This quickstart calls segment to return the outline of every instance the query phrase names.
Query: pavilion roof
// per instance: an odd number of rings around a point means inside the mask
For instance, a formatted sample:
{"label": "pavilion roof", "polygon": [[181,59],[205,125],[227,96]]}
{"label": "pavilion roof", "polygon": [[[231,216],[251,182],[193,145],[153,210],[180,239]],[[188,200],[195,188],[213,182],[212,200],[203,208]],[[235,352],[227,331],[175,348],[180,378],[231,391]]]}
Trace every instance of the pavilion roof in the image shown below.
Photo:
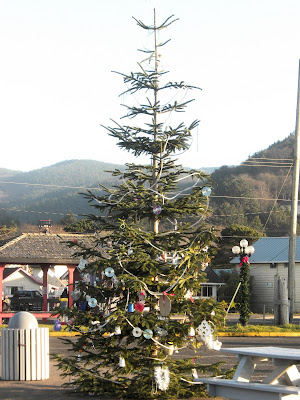
{"label": "pavilion roof", "polygon": [[13,264],[54,264],[59,265],[74,264],[78,264],[80,260],[80,256],[74,257],[74,254],[80,249],[77,245],[69,247],[66,242],[74,241],[82,243],[86,246],[91,247],[95,244],[95,239],[94,235],[63,234],[58,235],[54,234],[24,233],[0,247],[0,263]]}

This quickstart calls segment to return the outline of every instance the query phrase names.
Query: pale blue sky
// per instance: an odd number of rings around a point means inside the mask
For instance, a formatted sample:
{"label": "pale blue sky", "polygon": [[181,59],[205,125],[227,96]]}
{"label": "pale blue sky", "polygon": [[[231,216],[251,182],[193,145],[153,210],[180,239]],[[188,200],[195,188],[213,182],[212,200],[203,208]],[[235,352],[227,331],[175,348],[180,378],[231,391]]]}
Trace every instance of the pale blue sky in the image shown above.
{"label": "pale blue sky", "polygon": [[145,46],[150,39],[144,30],[138,28],[132,16],[151,24],[155,3],[159,22],[172,14],[180,19],[162,37],[173,39],[162,53],[162,64],[170,72],[169,79],[181,80],[204,89],[191,94],[195,99],[188,113],[180,115],[187,124],[196,118],[201,120],[198,132],[199,146],[196,129],[191,149],[179,159],[186,166],[194,168],[238,164],[252,154],[289,135],[295,128],[298,69],[300,54],[300,0],[292,0],[147,0],[0,0],[0,105],[1,109],[0,126],[2,141],[0,167],[28,171],[68,159],[92,159],[101,161],[122,163],[134,161],[128,153],[117,149],[115,142],[100,125],[108,125],[110,118],[118,119],[125,112],[119,105],[121,100],[118,96],[125,88],[121,78],[110,71],[115,70],[126,73],[136,69],[136,62],[141,60],[141,54],[136,49]]}

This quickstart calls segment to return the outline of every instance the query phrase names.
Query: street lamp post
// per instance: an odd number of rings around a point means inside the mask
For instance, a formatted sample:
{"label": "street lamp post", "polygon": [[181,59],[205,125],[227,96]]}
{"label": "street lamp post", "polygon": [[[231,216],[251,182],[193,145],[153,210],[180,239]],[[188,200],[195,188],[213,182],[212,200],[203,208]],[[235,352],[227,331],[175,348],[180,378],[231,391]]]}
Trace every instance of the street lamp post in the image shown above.
{"label": "street lamp post", "polygon": [[250,266],[249,257],[253,254],[255,250],[253,246],[248,246],[248,241],[243,238],[240,242],[240,246],[234,246],[232,249],[233,254],[239,255],[240,259],[240,281],[241,285],[240,286],[241,295],[240,308],[239,306],[240,316],[239,321],[243,326],[247,325],[251,314],[250,307]]}

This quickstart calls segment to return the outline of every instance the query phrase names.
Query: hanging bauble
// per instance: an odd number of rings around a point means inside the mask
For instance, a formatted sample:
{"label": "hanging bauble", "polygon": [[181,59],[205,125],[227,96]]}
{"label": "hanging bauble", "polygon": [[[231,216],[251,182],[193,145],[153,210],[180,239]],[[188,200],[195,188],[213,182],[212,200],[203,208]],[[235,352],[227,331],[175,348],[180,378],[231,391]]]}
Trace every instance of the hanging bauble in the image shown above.
{"label": "hanging bauble", "polygon": [[75,301],[78,301],[81,295],[81,292],[77,290],[73,290],[75,291],[71,291],[70,296],[71,294],[71,298]]}
{"label": "hanging bauble", "polygon": [[162,211],[161,206],[157,205],[153,205],[153,212],[155,215],[159,215],[161,212]]}
{"label": "hanging bauble", "polygon": [[90,298],[88,301],[88,305],[92,308],[96,307],[97,305],[97,300],[94,298]]}
{"label": "hanging bauble", "polygon": [[119,358],[119,367],[124,368],[125,366],[125,360],[121,355]]}
{"label": "hanging bauble", "polygon": [[147,339],[151,339],[153,336],[153,331],[150,329],[145,329],[143,333],[144,338]]}
{"label": "hanging bauble", "polygon": [[107,267],[105,270],[105,276],[111,278],[109,277],[113,277],[114,273],[114,269],[110,267]]}
{"label": "hanging bauble", "polygon": [[168,389],[170,380],[169,371],[168,367],[164,366],[164,367],[159,366],[154,368],[154,375],[155,381],[159,390],[165,391]]}
{"label": "hanging bauble", "polygon": [[134,312],[134,304],[133,303],[129,303],[128,306],[128,312]]}
{"label": "hanging bauble", "polygon": [[174,346],[172,342],[168,342],[168,347],[166,348],[165,349],[166,354],[171,355],[173,355],[174,350]]}
{"label": "hanging bauble", "polygon": [[78,269],[81,271],[87,266],[88,262],[88,261],[82,258],[81,258],[79,263],[78,265]]}
{"label": "hanging bauble", "polygon": [[164,337],[162,336],[167,336],[168,333],[167,330],[164,329],[160,327],[156,327],[156,331],[158,335]]}
{"label": "hanging bauble", "polygon": [[61,331],[62,327],[61,325],[61,321],[59,320],[55,320],[54,323],[53,330],[57,332],[60,331]]}
{"label": "hanging bauble", "polygon": [[121,328],[118,324],[116,327],[115,325],[115,335],[120,335],[121,333]]}
{"label": "hanging bauble", "polygon": [[220,341],[216,340],[217,341],[214,341],[213,345],[213,349],[219,351],[221,349],[222,343]]}
{"label": "hanging bauble", "polygon": [[202,194],[205,196],[209,196],[211,193],[211,188],[206,186],[206,188],[205,186],[202,190]]}
{"label": "hanging bauble", "polygon": [[135,327],[132,332],[133,336],[137,338],[142,336],[143,332],[139,327]]}
{"label": "hanging bauble", "polygon": [[146,297],[146,293],[143,291],[139,291],[138,294],[139,299],[140,303],[141,301],[145,301]]}
{"label": "hanging bauble", "polygon": [[132,253],[133,255],[133,251],[132,248],[129,248],[128,251],[128,252],[129,257]]}
{"label": "hanging bauble", "polygon": [[189,329],[188,334],[189,337],[191,337],[195,336],[195,330],[193,326],[192,325]]}
{"label": "hanging bauble", "polygon": [[136,311],[138,311],[142,312],[144,309],[144,304],[140,302],[137,302],[134,307]]}
{"label": "hanging bauble", "polygon": [[167,295],[165,294],[164,294],[159,297],[159,301],[160,315],[163,317],[165,317],[169,315],[171,310],[171,301]]}
{"label": "hanging bauble", "polygon": [[214,339],[212,335],[209,335],[204,338],[204,342],[208,349],[214,349]]}

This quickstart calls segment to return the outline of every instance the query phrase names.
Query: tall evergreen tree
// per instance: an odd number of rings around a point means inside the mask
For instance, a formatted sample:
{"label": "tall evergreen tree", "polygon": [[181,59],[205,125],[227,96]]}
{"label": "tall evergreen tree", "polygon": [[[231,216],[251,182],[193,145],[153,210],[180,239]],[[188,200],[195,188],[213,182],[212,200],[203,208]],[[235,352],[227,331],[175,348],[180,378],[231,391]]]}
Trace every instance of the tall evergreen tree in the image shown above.
{"label": "tall evergreen tree", "polygon": [[[135,156],[148,155],[151,160],[150,165],[126,164],[126,171],[114,170],[112,174],[120,178],[120,184],[111,189],[104,186],[105,195],[96,196],[91,191],[85,195],[98,212],[88,216],[98,227],[93,246],[88,248],[81,243],[69,243],[80,248],[79,252],[87,264],[83,273],[90,273],[90,281],[81,283],[72,294],[81,305],[88,301],[89,311],[73,307],[65,312],[73,321],[70,327],[79,333],[76,343],[70,341],[73,351],[80,352],[80,357],[57,358],[59,367],[73,379],[72,383],[79,391],[125,398],[146,399],[188,397],[201,393],[203,387],[186,382],[192,379],[191,372],[195,367],[201,372],[219,372],[219,365],[203,366],[171,355],[189,346],[197,352],[199,338],[208,339],[210,347],[218,348],[219,344],[209,333],[207,337],[203,326],[217,326],[224,319],[224,306],[213,299],[202,299],[197,297],[205,280],[204,266],[208,261],[207,249],[213,237],[213,232],[203,221],[207,211],[209,190],[206,182],[208,177],[200,171],[185,171],[174,158],[178,152],[186,151],[189,147],[191,132],[197,125],[197,120],[186,126],[183,122],[172,126],[167,117],[183,111],[190,101],[165,101],[164,93],[171,89],[186,92],[195,87],[183,83],[165,81],[165,72],[160,69],[159,51],[167,42],[159,42],[158,34],[176,20],[171,16],[161,24],[157,24],[154,10],[154,25],[146,25],[136,19],[138,26],[152,34],[154,43],[152,49],[145,51],[146,60],[139,64],[139,72],[121,75],[127,87],[125,93],[132,95],[144,94],[145,100],[136,106],[128,105],[126,117],[137,124],[122,125],[116,122],[113,127],[107,127],[109,134],[115,138],[121,148],[132,152]],[[180,190],[178,186],[183,180],[193,178],[190,188]]]}

